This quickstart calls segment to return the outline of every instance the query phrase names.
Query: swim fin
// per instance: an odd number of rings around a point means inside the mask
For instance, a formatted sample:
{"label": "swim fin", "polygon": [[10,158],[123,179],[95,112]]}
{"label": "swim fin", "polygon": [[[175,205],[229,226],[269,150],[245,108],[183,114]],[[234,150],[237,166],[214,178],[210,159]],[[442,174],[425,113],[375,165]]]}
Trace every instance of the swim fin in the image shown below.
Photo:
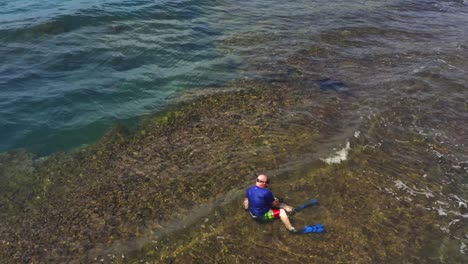
{"label": "swim fin", "polygon": [[322,224],[317,224],[315,225],[309,226],[305,226],[301,231],[301,233],[305,234],[310,233],[324,233],[325,231],[325,230]]}
{"label": "swim fin", "polygon": [[316,199],[312,199],[307,202],[307,203],[299,205],[295,210],[297,212],[301,211],[306,208],[314,205],[318,205],[318,200]]}

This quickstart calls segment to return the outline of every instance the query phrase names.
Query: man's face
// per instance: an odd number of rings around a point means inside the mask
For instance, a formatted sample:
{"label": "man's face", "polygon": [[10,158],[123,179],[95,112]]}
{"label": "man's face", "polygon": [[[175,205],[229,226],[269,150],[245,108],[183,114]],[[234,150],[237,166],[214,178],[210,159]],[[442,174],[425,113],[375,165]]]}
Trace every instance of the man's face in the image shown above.
{"label": "man's face", "polygon": [[256,180],[257,184],[257,186],[262,187],[262,188],[266,187],[268,179],[267,176],[263,175],[259,175],[261,176],[258,176]]}

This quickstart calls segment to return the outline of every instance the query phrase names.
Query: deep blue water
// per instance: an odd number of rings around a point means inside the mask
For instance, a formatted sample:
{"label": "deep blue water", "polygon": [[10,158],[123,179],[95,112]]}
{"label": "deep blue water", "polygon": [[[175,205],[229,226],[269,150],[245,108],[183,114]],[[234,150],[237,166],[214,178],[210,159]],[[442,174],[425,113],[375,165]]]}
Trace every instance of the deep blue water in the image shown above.
{"label": "deep blue water", "polygon": [[[407,73],[426,67],[450,68],[450,59],[464,58],[466,53],[468,15],[466,1],[339,0],[335,1],[317,0],[279,1],[275,0],[225,1],[203,0],[139,0],[82,0],[54,1],[2,0],[0,6],[0,152],[22,147],[43,155],[59,150],[65,150],[94,142],[115,122],[122,122],[131,126],[142,115],[163,109],[183,92],[206,87],[220,87],[227,82],[242,77],[268,76],[271,64],[305,48],[316,47],[322,50],[333,50],[335,58],[315,61],[320,70],[315,73],[319,79],[332,78],[336,75],[371,85],[390,79],[405,79]],[[463,85],[465,75],[462,67],[454,65],[447,77]],[[370,61],[367,68],[333,64],[333,59],[356,61]],[[378,57],[399,57],[411,60],[396,66],[387,67]],[[357,45],[345,45],[338,42],[348,32],[367,32],[371,34],[354,33]],[[379,96],[370,92],[367,96]]]}

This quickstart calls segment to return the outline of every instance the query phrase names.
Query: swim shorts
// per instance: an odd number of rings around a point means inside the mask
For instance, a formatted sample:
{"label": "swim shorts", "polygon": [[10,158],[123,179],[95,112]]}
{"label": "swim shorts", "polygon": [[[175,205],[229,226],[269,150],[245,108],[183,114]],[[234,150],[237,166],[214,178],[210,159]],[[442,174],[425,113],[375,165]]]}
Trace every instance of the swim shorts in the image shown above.
{"label": "swim shorts", "polygon": [[271,209],[263,215],[262,218],[263,221],[267,221],[279,218],[280,216],[280,209]]}

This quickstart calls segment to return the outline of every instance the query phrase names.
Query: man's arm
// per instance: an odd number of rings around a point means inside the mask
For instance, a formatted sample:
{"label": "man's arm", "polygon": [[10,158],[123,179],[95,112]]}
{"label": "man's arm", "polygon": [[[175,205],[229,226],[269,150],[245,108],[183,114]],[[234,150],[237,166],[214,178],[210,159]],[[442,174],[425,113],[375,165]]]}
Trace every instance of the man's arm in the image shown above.
{"label": "man's arm", "polygon": [[280,205],[280,203],[278,199],[276,197],[273,202],[271,204],[272,207],[279,207]]}

